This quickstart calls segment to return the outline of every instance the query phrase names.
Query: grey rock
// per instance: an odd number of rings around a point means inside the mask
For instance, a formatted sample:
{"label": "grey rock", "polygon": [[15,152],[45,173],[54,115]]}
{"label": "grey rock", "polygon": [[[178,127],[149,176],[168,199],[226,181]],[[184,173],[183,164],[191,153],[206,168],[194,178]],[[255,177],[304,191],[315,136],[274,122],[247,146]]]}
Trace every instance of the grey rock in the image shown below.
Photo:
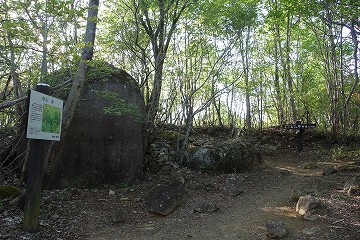
{"label": "grey rock", "polygon": [[297,212],[301,215],[303,215],[310,210],[311,210],[319,206],[320,205],[320,201],[319,199],[315,197],[310,195],[305,195],[307,196],[301,196],[298,201],[296,205],[296,212]]}
{"label": "grey rock", "polygon": [[195,203],[193,208],[194,212],[201,213],[212,213],[220,209],[219,208],[217,205],[211,204],[212,203],[201,201],[203,202],[199,202]]}
{"label": "grey rock", "polygon": [[351,186],[347,192],[348,196],[360,196],[360,186]]}
{"label": "grey rock", "polygon": [[214,169],[215,162],[219,160],[220,156],[219,156],[218,152],[213,149],[200,147],[194,154],[193,153],[190,157],[187,164],[188,168],[195,171],[201,171],[205,172]]}
{"label": "grey rock", "polygon": [[344,187],[344,191],[346,191],[349,196],[360,196],[360,175],[354,177],[345,183]]}
{"label": "grey rock", "polygon": [[207,172],[230,173],[234,173],[239,172],[261,166],[263,162],[260,155],[258,150],[250,144],[246,144],[242,139],[232,139],[225,142],[220,143],[216,146],[212,145],[208,145],[208,147],[201,147],[197,149],[190,155],[187,163],[187,167],[192,170],[197,171]]}
{"label": "grey rock", "polygon": [[304,219],[308,221],[314,221],[319,219],[319,216],[317,215],[312,214],[308,212],[306,212],[303,216]]}
{"label": "grey rock", "polygon": [[243,188],[231,186],[224,189],[225,194],[230,195],[228,196],[236,197],[244,193],[245,192]]}
{"label": "grey rock", "polygon": [[301,196],[305,195],[304,191],[297,189],[295,190],[293,190],[291,194],[290,199],[295,202],[297,202]]}
{"label": "grey rock", "polygon": [[185,198],[185,194],[184,185],[178,182],[167,185],[158,187],[151,192],[148,196],[146,200],[146,204],[149,212],[156,213],[165,216],[172,212],[175,208],[179,206],[184,202]]}
{"label": "grey rock", "polygon": [[338,170],[333,166],[328,166],[324,169],[323,170],[323,175],[325,176],[338,172]]}
{"label": "grey rock", "polygon": [[125,222],[128,218],[128,212],[122,207],[119,208],[113,211],[112,217],[112,221],[115,223]]}
{"label": "grey rock", "polygon": [[288,233],[288,232],[283,221],[279,220],[273,220],[265,224],[265,228],[266,230],[267,236],[271,238],[281,238],[285,237]]}
{"label": "grey rock", "polygon": [[309,227],[311,228],[306,228],[301,231],[303,235],[304,234],[310,236],[310,235],[314,235],[322,230],[320,229],[322,228],[316,227]]}
{"label": "grey rock", "polygon": [[317,165],[315,163],[311,162],[309,163],[304,163],[302,166],[303,169],[313,169],[317,167]]}

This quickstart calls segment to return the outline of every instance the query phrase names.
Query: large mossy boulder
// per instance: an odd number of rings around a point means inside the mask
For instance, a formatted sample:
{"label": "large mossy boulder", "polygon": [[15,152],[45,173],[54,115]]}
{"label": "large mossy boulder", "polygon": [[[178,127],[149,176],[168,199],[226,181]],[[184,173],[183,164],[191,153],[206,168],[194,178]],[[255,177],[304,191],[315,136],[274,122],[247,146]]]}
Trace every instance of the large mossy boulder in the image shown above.
{"label": "large mossy boulder", "polygon": [[51,173],[49,186],[60,185],[64,187],[82,185],[91,185],[117,183],[126,183],[130,184],[143,177],[144,141],[143,133],[145,108],[142,94],[135,80],[127,72],[105,64],[101,64],[90,69],[87,82],[78,105],[60,154],[61,162],[61,168],[55,173]]}

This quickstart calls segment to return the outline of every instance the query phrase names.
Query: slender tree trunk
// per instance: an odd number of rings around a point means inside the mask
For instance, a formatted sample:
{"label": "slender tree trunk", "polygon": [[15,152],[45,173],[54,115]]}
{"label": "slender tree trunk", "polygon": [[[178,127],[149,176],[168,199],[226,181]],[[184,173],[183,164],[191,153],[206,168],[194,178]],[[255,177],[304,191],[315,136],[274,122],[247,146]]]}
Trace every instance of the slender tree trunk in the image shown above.
{"label": "slender tree trunk", "polygon": [[[15,55],[14,46],[11,38],[9,34],[8,36],[8,40],[10,49],[10,71],[11,77],[13,81],[13,90],[15,99],[18,99],[24,96],[25,95],[19,78],[19,74],[17,72],[17,67],[15,61]],[[21,105],[17,105],[16,108],[17,119],[20,120],[24,110],[22,109]]]}
{"label": "slender tree trunk", "polygon": [[278,124],[280,125],[284,124],[284,114],[283,103],[280,85],[279,65],[279,53],[278,49],[280,38],[279,40],[280,34],[279,26],[276,22],[275,27],[276,34],[274,37],[274,51],[275,67],[274,78],[275,96],[277,109],[278,115]]}
{"label": "slender tree trunk", "polygon": [[295,102],[293,86],[293,81],[291,71],[291,65],[290,56],[291,48],[290,44],[291,38],[291,18],[290,12],[288,12],[287,19],[287,26],[286,45],[286,61],[284,70],[287,81],[288,88],[289,92],[289,98],[291,110],[291,115],[293,123],[294,122],[296,122],[297,118],[297,112]]}
{"label": "slender tree trunk", "polygon": [[348,127],[350,124],[348,121],[348,117],[349,115],[346,103],[345,86],[344,66],[344,51],[343,46],[344,41],[343,34],[343,26],[341,26],[340,33],[340,54],[339,58],[340,64],[339,68],[340,74],[340,80],[339,82],[340,86],[340,90],[341,102],[340,106],[343,106],[342,115],[341,122],[342,120],[342,127],[344,135],[348,134],[347,133]]}
{"label": "slender tree trunk", "polygon": [[[216,100],[218,99],[214,98],[213,99],[212,103],[215,109],[218,120],[219,125],[222,127],[224,127],[222,120],[221,114],[220,103],[220,99],[219,101],[219,105]],[[213,76],[212,81],[212,88],[211,86],[212,95],[215,95],[215,80]]]}
{"label": "slender tree trunk", "polygon": [[47,18],[46,16],[45,21],[42,22],[42,33],[43,41],[42,46],[43,50],[42,54],[41,71],[41,79],[43,80],[46,76],[48,72],[48,29],[47,22]]}
{"label": "slender tree trunk", "polygon": [[0,100],[6,100],[7,92],[10,82],[12,79],[11,73],[10,75],[9,73],[8,78],[2,91],[0,96]]}
{"label": "slender tree trunk", "polygon": [[245,117],[246,121],[246,126],[249,130],[252,128],[251,117],[251,113],[250,94],[249,73],[249,62],[248,58],[249,50],[249,45],[250,33],[251,29],[248,25],[245,38],[245,43],[242,43],[240,52],[241,52],[243,67],[245,82],[245,93],[246,113]]}
{"label": "slender tree trunk", "polygon": [[351,98],[359,82],[358,65],[358,46],[359,44],[356,31],[355,28],[355,22],[353,21],[350,29],[351,31],[352,40],[354,47],[353,53],[354,63],[354,82],[349,94],[348,95],[346,99],[345,106],[345,108],[348,108],[348,105]]}
{"label": "slender tree trunk", "polygon": [[340,113],[338,112],[342,109],[339,109],[339,86],[338,73],[337,62],[336,47],[335,40],[334,31],[332,23],[332,17],[329,9],[327,9],[326,21],[328,37],[330,41],[330,49],[328,49],[327,62],[328,62],[329,88],[330,90],[329,95],[331,102],[331,116],[332,132],[333,138],[337,138],[339,130],[339,119]]}
{"label": "slender tree trunk", "polygon": [[192,1],[191,0],[187,0],[181,3],[179,0],[170,1],[158,0],[158,7],[159,13],[156,26],[152,26],[153,19],[149,14],[148,6],[144,3],[141,10],[143,14],[138,20],[151,40],[151,42],[154,60],[154,75],[153,88],[151,92],[150,98],[147,104],[147,124],[149,129],[151,130],[151,125],[155,124],[156,119],[159,109],[159,105],[162,87],[162,83],[164,62],[171,38],[176,28],[178,22],[182,14]]}

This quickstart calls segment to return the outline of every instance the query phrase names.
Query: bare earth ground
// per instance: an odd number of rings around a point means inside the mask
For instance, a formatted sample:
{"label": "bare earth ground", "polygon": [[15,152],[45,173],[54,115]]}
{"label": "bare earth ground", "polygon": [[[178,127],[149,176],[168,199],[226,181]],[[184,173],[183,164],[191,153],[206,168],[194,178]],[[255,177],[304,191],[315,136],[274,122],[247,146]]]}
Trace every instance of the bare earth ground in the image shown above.
{"label": "bare earth ground", "polygon": [[[187,201],[164,218],[147,212],[144,201],[148,193],[157,186],[169,182],[171,176],[151,176],[142,183],[131,187],[109,186],[99,189],[83,189],[45,190],[42,196],[40,232],[29,234],[21,229],[22,212],[7,201],[0,202],[0,239],[76,239],[99,240],[132,239],[230,239],[267,239],[264,225],[273,219],[283,220],[289,233],[284,239],[360,239],[360,197],[350,196],[343,190],[345,182],[355,176],[360,174],[360,170],[343,170],[326,176],[322,176],[322,170],[328,165],[340,166],[359,161],[359,159],[335,160],[327,158],[326,148],[318,151],[316,143],[307,145],[301,154],[289,149],[282,147],[269,156],[262,156],[267,168],[234,174],[210,175],[182,170],[186,180]],[[296,202],[291,201],[290,197],[294,189],[301,189],[318,197],[321,201],[321,206],[312,213],[318,216],[318,220],[308,221],[295,213]],[[193,209],[195,204],[200,201],[205,201],[218,206],[220,210],[210,213],[196,213]],[[124,207],[129,215],[125,223],[112,223],[111,214],[119,207]],[[228,196],[223,190],[232,186],[243,188],[244,193],[236,197]],[[307,169],[303,167],[305,163],[314,163],[315,168]],[[1,179],[0,185],[7,180]],[[114,191],[114,195],[108,193]]]}

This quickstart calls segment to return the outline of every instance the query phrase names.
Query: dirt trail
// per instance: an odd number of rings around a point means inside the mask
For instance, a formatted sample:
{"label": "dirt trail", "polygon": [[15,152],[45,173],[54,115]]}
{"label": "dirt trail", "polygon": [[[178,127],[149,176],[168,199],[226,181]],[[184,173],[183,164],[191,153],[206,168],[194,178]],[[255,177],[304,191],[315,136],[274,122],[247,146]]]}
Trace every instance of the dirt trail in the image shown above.
{"label": "dirt trail", "polygon": [[[201,173],[185,172],[187,199],[184,204],[165,217],[160,217],[147,212],[144,200],[150,191],[159,185],[169,181],[164,174],[158,174],[135,186],[129,187],[109,186],[99,189],[71,189],[44,191],[42,196],[40,232],[32,234],[23,231],[21,227],[22,212],[12,205],[5,205],[0,212],[0,239],[22,239],[26,240],[37,239],[136,240],[185,240],[189,239],[202,240],[231,240],[235,239],[250,240],[267,239],[264,225],[271,220],[283,220],[289,233],[284,239],[313,240],[353,240],[360,239],[360,197],[349,197],[342,189],[346,181],[359,174],[359,170],[341,171],[322,177],[322,170],[329,165],[348,164],[344,162],[337,162],[327,159],[324,155],[310,151],[299,154],[295,152],[286,151],[263,157],[266,168],[235,174],[212,175]],[[315,221],[307,221],[295,213],[295,203],[289,199],[293,190],[302,190],[317,196],[323,204],[314,212],[319,218]],[[219,210],[211,213],[194,213],[194,205],[199,202],[207,202],[219,207]],[[111,219],[112,212],[120,207],[125,208],[129,215],[125,223],[114,224]],[[242,188],[243,193],[235,197],[228,194],[223,190],[230,187]],[[109,190],[114,190],[115,194],[109,194]],[[309,167],[304,167],[307,163]]]}
{"label": "dirt trail", "polygon": [[[295,189],[304,189],[321,197],[343,186],[343,182],[339,182],[322,176],[322,166],[330,163],[317,162],[317,167],[313,169],[306,169],[302,167],[304,163],[318,161],[312,157],[300,155],[294,153],[280,157],[274,156],[265,158],[265,162],[268,167],[262,170],[240,175],[241,181],[235,183],[244,187],[245,193],[235,198],[230,198],[221,193],[220,189],[229,183],[229,177],[219,177],[213,184],[217,186],[217,190],[210,193],[204,193],[200,191],[192,192],[185,204],[167,217],[145,216],[142,220],[120,225],[113,225],[94,232],[88,240],[123,239],[232,239],[267,239],[264,226],[268,221],[276,219],[284,221],[289,233],[284,239],[356,239],[360,234],[360,225],[350,234],[346,235],[347,231],[343,226],[330,226],[339,219],[337,215],[331,216],[323,209],[318,221],[307,221],[295,213],[295,203],[290,200],[291,193]],[[200,214],[192,212],[192,205],[200,198],[205,199],[220,206],[220,211],[207,214]]]}

